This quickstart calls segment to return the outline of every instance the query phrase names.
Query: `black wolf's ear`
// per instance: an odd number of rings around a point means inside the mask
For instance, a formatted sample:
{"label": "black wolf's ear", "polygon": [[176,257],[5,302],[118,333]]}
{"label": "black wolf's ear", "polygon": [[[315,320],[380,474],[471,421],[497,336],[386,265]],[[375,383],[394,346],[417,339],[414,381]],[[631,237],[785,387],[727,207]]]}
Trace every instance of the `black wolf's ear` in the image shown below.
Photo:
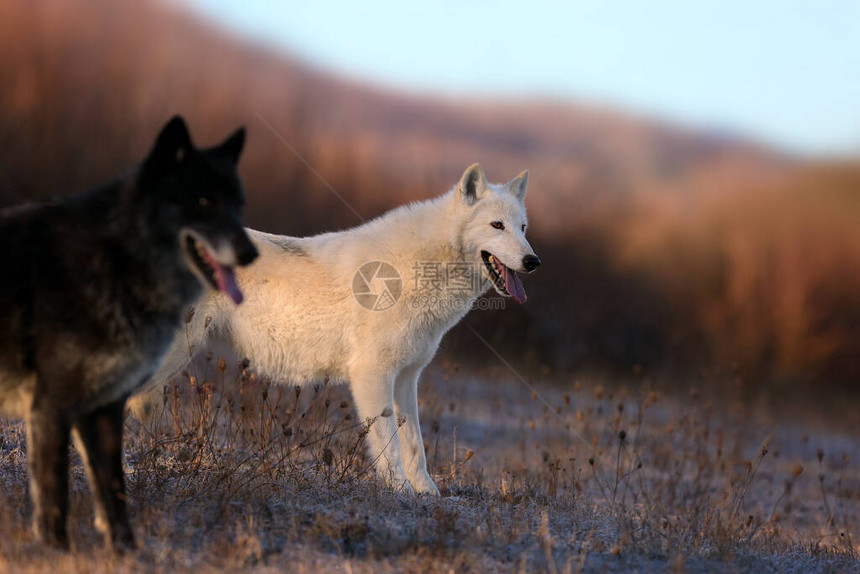
{"label": "black wolf's ear", "polygon": [[172,118],[164,127],[157,138],[154,147],[145,161],[143,169],[149,175],[157,175],[168,171],[180,163],[193,147],[187,127],[182,117],[177,115]]}
{"label": "black wolf's ear", "polygon": [[212,152],[223,157],[229,158],[234,164],[238,162],[240,156],[243,149],[246,137],[246,131],[244,127],[240,127],[221,144],[215,147]]}
{"label": "black wolf's ear", "polygon": [[472,205],[479,200],[485,195],[489,188],[484,172],[479,163],[475,163],[466,170],[461,178],[457,188],[458,192],[467,205]]}
{"label": "black wolf's ear", "polygon": [[527,189],[529,176],[528,171],[525,170],[507,184],[508,189],[519,201],[524,202]]}

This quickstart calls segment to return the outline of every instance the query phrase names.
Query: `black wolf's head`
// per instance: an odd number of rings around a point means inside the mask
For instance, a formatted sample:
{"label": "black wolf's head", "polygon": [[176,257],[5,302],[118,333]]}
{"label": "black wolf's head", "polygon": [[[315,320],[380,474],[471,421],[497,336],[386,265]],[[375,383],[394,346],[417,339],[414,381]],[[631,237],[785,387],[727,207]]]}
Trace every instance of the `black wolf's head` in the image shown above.
{"label": "black wolf's head", "polygon": [[149,201],[160,228],[168,230],[174,237],[188,266],[203,284],[224,292],[238,305],[243,297],[235,278],[234,267],[250,264],[259,253],[246,234],[240,220],[240,213],[245,201],[236,166],[244,144],[245,131],[242,127],[219,145],[211,148],[199,149],[194,146],[182,117],[176,116],[162,129],[152,150],[141,166],[137,181],[138,196]]}

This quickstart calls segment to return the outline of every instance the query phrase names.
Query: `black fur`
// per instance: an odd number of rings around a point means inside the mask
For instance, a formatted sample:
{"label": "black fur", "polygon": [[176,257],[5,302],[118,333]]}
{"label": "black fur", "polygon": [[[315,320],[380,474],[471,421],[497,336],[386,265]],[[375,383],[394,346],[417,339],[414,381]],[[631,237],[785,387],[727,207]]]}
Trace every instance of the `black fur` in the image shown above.
{"label": "black fur", "polygon": [[176,117],[164,127],[152,151],[136,171],[100,189],[41,206],[14,208],[0,213],[0,244],[6,253],[0,290],[0,410],[12,405],[13,392],[22,391],[33,400],[28,410],[16,413],[28,418],[28,453],[36,534],[48,543],[67,547],[66,516],[68,501],[68,447],[70,431],[76,432],[82,446],[98,515],[107,527],[108,542],[117,549],[133,547],[133,535],[127,518],[121,461],[123,408],[127,397],[153,373],[181,322],[182,311],[202,294],[204,287],[189,267],[180,242],[180,230],[190,228],[213,244],[230,242],[242,265],[254,260],[257,253],[238,219],[245,199],[235,167],[245,139],[243,128],[215,149],[199,150],[193,146],[183,119]]}

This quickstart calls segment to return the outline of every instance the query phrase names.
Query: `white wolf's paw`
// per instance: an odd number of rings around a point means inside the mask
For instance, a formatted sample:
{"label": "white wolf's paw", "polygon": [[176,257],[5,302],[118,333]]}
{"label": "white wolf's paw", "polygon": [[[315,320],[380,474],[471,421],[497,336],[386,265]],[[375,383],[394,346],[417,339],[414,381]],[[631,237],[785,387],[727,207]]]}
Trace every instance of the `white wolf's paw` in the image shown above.
{"label": "white wolf's paw", "polygon": [[411,483],[416,493],[421,494],[426,494],[432,496],[440,496],[440,491],[430,476],[425,470],[411,481]]}

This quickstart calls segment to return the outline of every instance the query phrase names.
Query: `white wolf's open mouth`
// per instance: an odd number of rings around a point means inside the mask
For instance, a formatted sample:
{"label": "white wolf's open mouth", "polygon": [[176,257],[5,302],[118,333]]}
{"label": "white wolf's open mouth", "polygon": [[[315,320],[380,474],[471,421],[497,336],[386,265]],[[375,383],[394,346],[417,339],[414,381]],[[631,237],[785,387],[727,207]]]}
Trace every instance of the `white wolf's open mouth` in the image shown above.
{"label": "white wolf's open mouth", "polygon": [[481,255],[490,277],[496,290],[501,294],[505,296],[511,296],[521,304],[526,303],[527,297],[524,288],[516,272],[510,269],[499,260],[498,258],[486,251],[481,251]]}
{"label": "white wolf's open mouth", "polygon": [[234,267],[220,263],[212,254],[208,245],[202,237],[196,233],[186,230],[183,243],[187,256],[198,275],[203,277],[212,288],[225,293],[238,305],[243,301],[244,296],[237,283]]}

